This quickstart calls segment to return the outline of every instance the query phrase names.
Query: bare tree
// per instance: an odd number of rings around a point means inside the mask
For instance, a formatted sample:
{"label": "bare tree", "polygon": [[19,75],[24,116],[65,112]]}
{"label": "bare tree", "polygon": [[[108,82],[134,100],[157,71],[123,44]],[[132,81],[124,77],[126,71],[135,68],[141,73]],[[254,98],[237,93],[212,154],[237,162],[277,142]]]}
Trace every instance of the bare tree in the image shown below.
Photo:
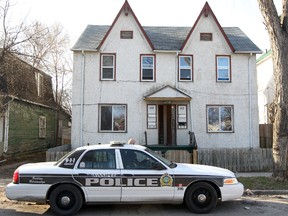
{"label": "bare tree", "polygon": [[268,32],[272,50],[273,68],[275,87],[275,98],[270,108],[271,120],[273,124],[273,152],[274,166],[273,175],[279,177],[284,178],[288,178],[288,60],[287,62],[288,51],[288,0],[282,0],[282,14],[279,18],[274,2],[271,0],[258,0],[259,6]]}

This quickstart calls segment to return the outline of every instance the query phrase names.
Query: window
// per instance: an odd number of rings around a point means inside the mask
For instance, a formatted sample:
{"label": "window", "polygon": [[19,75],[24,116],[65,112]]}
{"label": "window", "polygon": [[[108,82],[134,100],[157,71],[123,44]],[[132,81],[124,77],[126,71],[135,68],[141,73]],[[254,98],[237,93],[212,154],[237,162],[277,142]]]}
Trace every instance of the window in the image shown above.
{"label": "window", "polygon": [[230,72],[230,56],[218,56],[216,57],[217,61],[217,77],[217,81],[222,82],[229,82],[231,81]]}
{"label": "window", "polygon": [[39,73],[35,73],[36,85],[37,91],[37,95],[40,97],[44,96],[43,95],[43,75]]}
{"label": "window", "polygon": [[213,40],[212,33],[200,33],[200,40],[203,41],[212,41]]}
{"label": "window", "polygon": [[192,81],[192,70],[193,60],[193,56],[179,56],[179,80],[182,81]]}
{"label": "window", "polygon": [[39,116],[39,138],[45,138],[46,136],[46,117],[44,116]]}
{"label": "window", "polygon": [[155,56],[153,55],[141,55],[141,81],[155,81]]}
{"label": "window", "polygon": [[147,105],[147,128],[150,129],[156,129],[157,127],[157,109],[156,105]]}
{"label": "window", "polygon": [[121,31],[120,34],[120,38],[123,39],[133,39],[133,31]]}
{"label": "window", "polygon": [[178,105],[177,108],[178,124],[178,129],[186,129],[187,127],[187,105]]}
{"label": "window", "polygon": [[120,150],[124,169],[133,169],[148,170],[159,169],[160,167],[164,167],[163,168],[165,167],[156,160],[150,156],[143,152],[138,151],[134,150],[124,149],[122,149]]}
{"label": "window", "polygon": [[0,142],[4,142],[5,127],[5,117],[4,116],[0,116]]}
{"label": "window", "polygon": [[111,149],[104,149],[100,150],[93,150],[89,151],[84,155],[79,164],[78,168],[81,169],[116,169],[115,150]]}
{"label": "window", "polygon": [[116,55],[114,54],[101,54],[101,80],[115,80],[115,63]]}
{"label": "window", "polygon": [[210,132],[232,132],[234,131],[233,114],[233,106],[220,106],[214,105],[216,106],[207,106],[207,131]]}
{"label": "window", "polygon": [[126,105],[100,105],[100,115],[99,119],[100,125],[100,132],[126,132],[126,118]]}

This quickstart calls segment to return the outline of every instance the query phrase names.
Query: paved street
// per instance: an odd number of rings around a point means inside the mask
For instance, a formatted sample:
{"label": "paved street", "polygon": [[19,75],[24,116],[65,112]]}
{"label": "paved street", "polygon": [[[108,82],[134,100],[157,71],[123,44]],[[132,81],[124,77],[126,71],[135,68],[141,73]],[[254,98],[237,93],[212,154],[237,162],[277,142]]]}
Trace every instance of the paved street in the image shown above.
{"label": "paved street", "polygon": [[[241,216],[245,215],[254,216],[261,214],[262,216],[281,215],[286,215],[288,207],[288,193],[287,195],[269,196],[261,196],[243,197],[238,200],[220,203],[213,212],[206,215],[237,216]],[[170,215],[191,215],[184,205],[101,205],[97,206],[84,206],[76,216],[91,216],[96,214],[100,216],[109,215],[150,215],[148,216],[157,215],[161,215],[165,216]],[[11,216],[18,216],[55,215],[51,211],[48,205],[36,205],[35,203],[31,203],[11,201],[7,199],[4,193],[4,187],[0,187],[0,215]]]}

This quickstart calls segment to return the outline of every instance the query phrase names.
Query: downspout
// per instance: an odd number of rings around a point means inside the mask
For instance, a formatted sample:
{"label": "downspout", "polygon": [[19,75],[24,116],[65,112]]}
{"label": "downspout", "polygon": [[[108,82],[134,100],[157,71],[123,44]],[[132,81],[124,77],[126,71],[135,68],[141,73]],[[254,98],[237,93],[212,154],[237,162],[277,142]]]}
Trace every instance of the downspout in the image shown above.
{"label": "downspout", "polygon": [[10,107],[10,103],[9,105],[8,103],[7,108],[4,118],[4,147],[3,152],[6,153],[7,153],[8,149],[9,135],[9,121]]}
{"label": "downspout", "polygon": [[84,81],[85,75],[84,77],[85,69],[85,54],[83,49],[82,52],[82,56],[81,79],[81,91],[80,95],[81,99],[80,106],[80,146],[83,146],[83,122],[84,106]]}
{"label": "downspout", "polygon": [[251,77],[250,64],[250,60],[252,56],[252,53],[250,53],[250,55],[248,59],[248,88],[249,94],[248,92],[249,96],[249,140],[251,150],[253,148],[253,144],[252,129],[252,82]]}

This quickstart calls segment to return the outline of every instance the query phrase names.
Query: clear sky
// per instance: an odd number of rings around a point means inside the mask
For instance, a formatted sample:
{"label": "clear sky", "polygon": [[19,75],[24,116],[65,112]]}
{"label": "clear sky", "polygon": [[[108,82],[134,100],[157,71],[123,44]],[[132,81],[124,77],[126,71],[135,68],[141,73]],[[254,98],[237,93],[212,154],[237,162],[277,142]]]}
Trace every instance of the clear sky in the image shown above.
{"label": "clear sky", "polygon": [[[241,28],[259,48],[263,51],[270,48],[268,37],[258,5],[257,0],[128,0],[128,1],[142,26],[187,26],[192,27],[205,3],[207,1],[211,7],[219,22],[224,27],[229,27],[236,26]],[[11,9],[13,20],[26,18],[28,20],[38,20],[45,24],[50,25],[56,22],[63,25],[71,40],[71,47],[75,42],[88,24],[102,25],[111,25],[125,0],[10,0],[14,5]],[[274,0],[277,9],[280,10],[282,6],[282,0]]]}

